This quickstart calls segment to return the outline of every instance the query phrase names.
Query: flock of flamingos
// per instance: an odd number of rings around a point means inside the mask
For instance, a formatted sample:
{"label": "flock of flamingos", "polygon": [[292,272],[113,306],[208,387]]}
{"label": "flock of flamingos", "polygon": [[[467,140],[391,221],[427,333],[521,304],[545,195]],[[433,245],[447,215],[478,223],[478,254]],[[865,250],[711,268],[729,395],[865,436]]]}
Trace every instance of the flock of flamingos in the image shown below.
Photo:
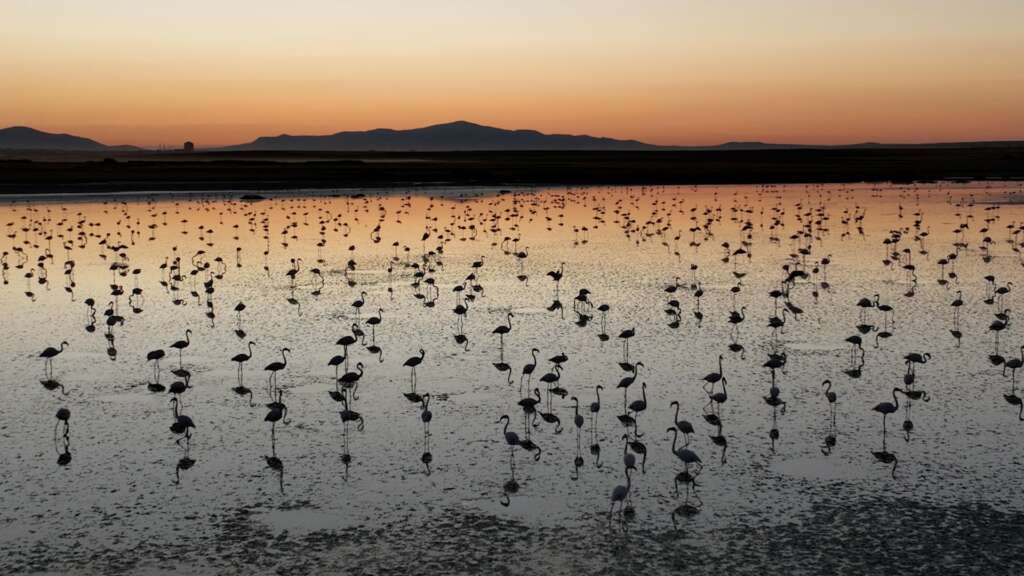
{"label": "flock of flamingos", "polygon": [[[709,448],[697,440],[706,436],[725,459],[724,408],[729,402],[763,402],[783,415],[790,400],[775,376],[786,369],[785,328],[842,279],[829,277],[833,256],[820,251],[822,235],[863,236],[867,205],[833,211],[827,199],[790,203],[772,187],[762,187],[757,201],[722,194],[703,206],[678,197],[659,198],[657,189],[632,188],[604,204],[587,198],[584,189],[543,196],[526,191],[504,191],[445,209],[433,201],[422,215],[412,211],[411,196],[402,196],[399,210],[389,212],[376,196],[354,195],[342,200],[299,196],[219,200],[216,216],[240,215],[249,226],[235,225],[225,233],[190,221],[189,212],[210,209],[200,200],[163,201],[150,198],[133,207],[116,200],[103,200],[104,211],[118,221],[115,231],[58,204],[12,204],[1,268],[8,290],[25,287],[23,306],[31,308],[39,290],[62,289],[85,310],[86,332],[105,334],[107,353],[115,359],[117,329],[143,315],[149,297],[139,280],[159,278],[161,295],[199,323],[229,318],[217,328],[236,333],[240,351],[222,362],[237,365],[237,381],[223,392],[263,414],[272,448],[265,465],[279,472],[285,467],[276,450],[277,436],[290,421],[287,387],[277,383],[288,372],[291,350],[279,347],[264,353],[260,384],[251,384],[256,350],[267,351],[245,333],[246,315],[262,313],[241,302],[221,302],[217,289],[238,270],[262,264],[262,274],[288,285],[287,305],[301,308],[303,295],[319,296],[330,281],[342,286],[348,326],[337,340],[337,355],[319,360],[333,383],[328,393],[344,429],[341,459],[347,469],[352,460],[348,438],[366,428],[365,416],[358,411],[360,394],[374,394],[371,363],[393,362],[377,340],[389,330],[389,310],[416,305],[455,327],[451,339],[399,354],[410,378],[403,395],[415,408],[423,429],[422,464],[431,473],[430,426],[438,406],[417,384],[417,370],[431,354],[466,353],[479,342],[498,347],[494,367],[516,396],[493,414],[494,433],[506,448],[509,474],[501,498],[503,505],[520,490],[516,454],[538,462],[546,455],[543,434],[576,431],[575,469],[583,467],[585,448],[599,458],[596,422],[613,417],[622,427],[621,481],[608,489],[609,517],[635,514],[631,488],[648,461],[641,421],[672,436],[671,458],[676,459],[675,494],[685,493],[675,513],[687,517],[703,507],[697,489]],[[595,298],[604,287],[574,284],[571,261],[538,274],[530,269],[529,238],[520,227],[526,220],[564,231],[575,247],[589,243],[592,232],[612,230],[637,245],[661,246],[674,264],[661,272],[659,293],[647,294],[663,312],[667,326],[721,324],[730,330],[715,363],[701,381],[707,402],[697,411],[672,401],[673,420],[654,424],[643,418],[649,407],[644,365],[629,342],[646,329]],[[996,252],[1024,261],[1024,224],[1002,220],[998,204],[982,205],[963,198],[951,199],[958,221],[951,246],[926,245],[931,226],[909,200],[899,202],[898,225],[878,240],[879,252],[861,255],[863,266],[884,266],[897,277],[904,303],[925,283],[938,284],[947,292],[947,310],[933,310],[936,324],[948,324],[949,338],[960,343],[962,311],[990,315],[991,361],[1011,382],[1004,399],[1023,421],[1024,403],[1016,393],[1015,376],[1024,363],[1024,350],[1003,356],[1000,335],[1011,323],[1009,300],[1013,283],[1000,281],[997,266],[983,278],[960,278],[957,264],[968,257],[990,262]],[[506,351],[506,337],[517,330],[516,312],[510,309],[489,333],[470,333],[464,323],[488,292],[489,267],[503,259],[512,265],[514,285],[551,293],[550,317],[580,325],[579,337],[620,344],[607,379],[573,391],[561,379],[573,360],[562,352],[546,359],[539,349]],[[134,365],[147,365],[145,393],[168,397],[167,428],[182,452],[175,476],[196,464],[189,447],[205,425],[187,414],[193,375],[187,367],[193,332],[187,329],[177,341],[163,342],[154,335],[153,350]],[[860,379],[869,350],[893,336],[901,300],[885,302],[876,293],[845,303],[857,313],[858,323],[847,328],[845,379],[820,381],[820,402],[831,411],[832,424],[845,387]],[[931,399],[916,377],[931,356],[927,350],[905,350],[902,380],[873,405],[847,409],[875,411],[884,441],[873,457],[896,470],[896,458],[884,443],[892,417],[906,408],[902,431],[911,432],[910,404]],[[763,363],[771,382],[760,398],[730,396],[730,365],[748,354],[739,334],[742,324],[763,322],[771,333]],[[748,271],[762,242],[790,247],[789,258],[771,264],[778,278],[769,294],[743,300],[762,304],[738,305]],[[55,343],[39,353],[43,387],[59,398],[68,391],[54,375],[65,350],[88,345],[82,336]],[[76,270],[84,257],[97,258],[109,271],[109,291],[79,300]],[[75,418],[74,406],[59,406],[53,435],[61,467],[71,463],[70,430]],[[183,237],[161,261],[145,262],[134,253],[161,234],[174,234],[179,224]],[[732,307],[725,316],[703,314],[704,291],[723,287]],[[387,268],[386,292],[361,286],[357,270],[373,265]],[[730,271],[727,278],[707,278],[693,255],[720,259]],[[452,244],[479,251],[469,264],[455,269],[445,260]],[[383,243],[391,253],[384,264],[360,258],[363,247]],[[565,209],[575,204],[589,206],[587,222],[566,225]],[[290,256],[287,270],[271,270],[269,253],[278,246]],[[415,228],[418,241],[391,241],[385,231]],[[291,254],[301,239],[315,242],[315,254]],[[559,417],[552,398],[571,401],[572,412]],[[722,242],[715,237],[724,229],[738,234],[740,242]],[[286,213],[286,224],[272,227],[271,212]],[[820,449],[827,454],[836,443],[831,433]],[[356,221],[370,235],[356,238]],[[354,360],[361,348],[368,363]]]}

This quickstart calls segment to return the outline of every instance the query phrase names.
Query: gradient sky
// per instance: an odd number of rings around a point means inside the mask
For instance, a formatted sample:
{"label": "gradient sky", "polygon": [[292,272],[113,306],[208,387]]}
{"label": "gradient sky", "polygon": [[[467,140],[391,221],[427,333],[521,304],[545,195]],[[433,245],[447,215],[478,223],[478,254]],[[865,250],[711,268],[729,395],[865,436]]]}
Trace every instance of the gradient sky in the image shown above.
{"label": "gradient sky", "polygon": [[200,146],[226,145],[276,133],[324,133],[380,127],[408,128],[460,119],[504,127],[633,138],[661,144],[710,144],[733,140],[821,143],[1024,139],[1024,1],[1018,0],[332,0],[178,0],[171,2],[128,0],[0,0],[0,126],[21,125],[88,136],[109,144],[175,145],[192,138]]}

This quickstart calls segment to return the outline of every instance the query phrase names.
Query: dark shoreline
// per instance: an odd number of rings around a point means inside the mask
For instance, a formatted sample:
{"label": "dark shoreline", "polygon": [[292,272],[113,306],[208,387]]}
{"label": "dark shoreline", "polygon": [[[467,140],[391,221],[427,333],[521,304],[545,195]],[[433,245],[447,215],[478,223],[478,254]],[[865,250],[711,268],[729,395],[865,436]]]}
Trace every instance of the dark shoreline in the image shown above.
{"label": "dark shoreline", "polygon": [[434,153],[268,152],[131,153],[0,153],[0,194],[210,190],[264,190],[380,188],[450,186],[748,184],[882,182],[904,182],[950,180],[1024,180],[1024,145],[999,147],[754,150],[634,152],[452,152]]}

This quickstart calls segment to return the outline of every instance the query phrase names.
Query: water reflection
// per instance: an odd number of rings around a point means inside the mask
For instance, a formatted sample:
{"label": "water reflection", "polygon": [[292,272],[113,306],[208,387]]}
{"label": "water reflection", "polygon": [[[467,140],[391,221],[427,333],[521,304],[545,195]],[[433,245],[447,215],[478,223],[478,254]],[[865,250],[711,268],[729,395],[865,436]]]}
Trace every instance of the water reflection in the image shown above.
{"label": "water reflection", "polygon": [[[696,189],[667,188],[565,189],[431,198],[399,192],[359,197],[287,196],[256,204],[216,197],[11,204],[3,273],[14,278],[0,296],[10,312],[10,374],[36,374],[42,362],[41,387],[6,381],[4,434],[15,454],[49,454],[49,437],[31,419],[53,414],[49,398],[67,400],[76,415],[76,455],[88,460],[95,443],[115,445],[135,475],[166,482],[169,466],[153,466],[141,429],[162,430],[169,399],[176,445],[174,482],[203,490],[201,501],[221,511],[244,494],[245,462],[266,464],[283,494],[284,460],[289,462],[289,491],[343,519],[369,517],[374,528],[418,493],[408,477],[427,475],[440,503],[483,510],[497,499],[526,523],[565,518],[566,539],[579,537],[592,510],[610,496],[611,514],[657,531],[672,522],[715,529],[749,511],[749,503],[735,497],[737,485],[765,486],[773,507],[822,496],[836,477],[851,489],[851,499],[890,491],[901,499],[918,497],[896,479],[901,466],[919,470],[914,489],[944,495],[965,481],[1003,485],[1015,477],[1007,464],[1017,445],[995,440],[1010,417],[1024,418],[1015,378],[1024,361],[1014,311],[1024,246],[1019,207],[987,212],[980,201],[1005,201],[1007,192],[948,192],[944,184],[876,187],[828,186]],[[92,471],[67,490],[84,502],[120,472]],[[60,465],[71,463],[70,434],[59,419],[53,438]],[[359,472],[342,502],[322,479],[348,478],[358,453]],[[53,530],[41,500],[16,502],[37,525]],[[892,413],[906,444],[898,458],[889,446],[887,418]],[[936,425],[955,414],[971,435],[934,434]],[[50,491],[49,479],[15,476],[6,506],[33,481]],[[986,466],[937,465],[966,450]],[[203,482],[189,482],[199,454]],[[867,451],[880,464],[863,469]],[[843,450],[836,450],[839,425],[844,429]],[[874,434],[881,414],[881,450]],[[49,235],[58,252],[46,255]]]}

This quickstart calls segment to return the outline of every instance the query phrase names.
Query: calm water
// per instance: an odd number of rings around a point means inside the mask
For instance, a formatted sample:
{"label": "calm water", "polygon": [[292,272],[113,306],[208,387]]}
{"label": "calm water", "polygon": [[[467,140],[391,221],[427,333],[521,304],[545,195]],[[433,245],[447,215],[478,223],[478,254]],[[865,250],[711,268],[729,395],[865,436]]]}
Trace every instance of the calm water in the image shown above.
{"label": "calm water", "polygon": [[[311,193],[250,202],[215,194],[0,203],[6,256],[0,300],[5,339],[0,387],[0,572],[160,573],[189,568],[204,573],[272,573],[478,571],[559,573],[664,571],[785,573],[928,571],[941,567],[988,573],[1020,573],[1019,536],[1024,528],[1024,453],[1016,387],[1000,361],[1019,357],[1018,292],[1024,285],[1021,184],[599,188],[368,193],[364,198]],[[366,338],[348,347],[348,369],[365,368],[349,407],[362,415],[365,427],[342,423],[332,358],[356,323]],[[181,381],[174,342],[192,332],[179,367],[191,374],[180,407],[196,424],[188,439],[172,433],[171,393],[150,391],[156,376],[146,354],[161,348],[160,385]],[[688,447],[704,462],[694,487],[674,482],[686,466],[673,453],[674,400],[695,431]],[[928,397],[909,402],[902,394],[884,435],[878,405],[904,386],[907,353],[929,354],[908,388]],[[267,366],[287,347],[292,351],[276,378],[288,415],[270,431]],[[429,436],[404,363],[423,349],[415,393],[431,395]],[[614,487],[627,484],[623,452],[633,455],[628,513],[608,513]],[[703,377],[717,371],[720,354],[727,383],[725,403],[710,404]],[[514,481],[501,415],[522,439],[529,433],[540,453],[516,447]],[[643,364],[624,402],[647,399],[646,410],[625,410],[621,381],[624,362]],[[255,342],[242,376],[257,405],[231,391],[239,383],[233,356],[246,351]],[[558,396],[539,379],[564,352]],[[518,402],[536,389],[545,418],[526,416]],[[773,403],[768,354],[785,355]],[[39,352],[67,341],[48,375]],[[531,383],[519,384],[533,347],[540,350]],[[514,315],[501,350],[495,330],[511,311]],[[1009,309],[997,350],[991,323]],[[837,396],[833,412],[820,384],[827,378]],[[462,326],[452,309],[472,293]],[[572,395],[580,399],[583,429],[575,427]],[[54,415],[62,406],[70,410],[67,434]],[[589,418],[597,384],[602,386],[600,412]],[[619,333],[635,328],[626,359]],[[783,328],[768,327],[789,303]],[[626,428],[617,417],[627,411],[639,424]],[[861,334],[863,353],[845,340]],[[124,320],[108,327],[107,309]],[[962,297],[957,326],[951,302]],[[574,301],[584,287],[590,304]],[[560,284],[546,274],[562,268]]]}

